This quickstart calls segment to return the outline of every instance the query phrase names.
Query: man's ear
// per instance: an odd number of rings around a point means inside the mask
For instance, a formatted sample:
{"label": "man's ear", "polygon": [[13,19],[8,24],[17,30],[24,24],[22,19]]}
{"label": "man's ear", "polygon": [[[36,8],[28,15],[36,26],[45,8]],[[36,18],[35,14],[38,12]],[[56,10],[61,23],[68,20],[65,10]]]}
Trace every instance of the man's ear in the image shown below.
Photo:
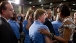
{"label": "man's ear", "polygon": [[40,16],[37,18],[40,19],[42,17]]}
{"label": "man's ear", "polygon": [[2,10],[2,13],[5,14],[5,10]]}

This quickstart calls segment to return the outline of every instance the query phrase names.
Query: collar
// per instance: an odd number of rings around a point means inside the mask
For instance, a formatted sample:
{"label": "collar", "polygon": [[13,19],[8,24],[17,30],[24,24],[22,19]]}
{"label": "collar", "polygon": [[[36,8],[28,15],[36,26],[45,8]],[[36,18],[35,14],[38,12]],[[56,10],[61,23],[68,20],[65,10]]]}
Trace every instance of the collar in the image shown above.
{"label": "collar", "polygon": [[34,23],[40,24],[44,24],[42,23],[37,20],[35,20]]}
{"label": "collar", "polygon": [[50,19],[47,20],[52,21]]}
{"label": "collar", "polygon": [[1,16],[3,18],[8,22],[8,21],[5,17]]}
{"label": "collar", "polygon": [[51,18],[49,19],[47,18],[51,23],[52,19]]}
{"label": "collar", "polygon": [[9,19],[8,21],[13,22],[17,22],[14,20]]}

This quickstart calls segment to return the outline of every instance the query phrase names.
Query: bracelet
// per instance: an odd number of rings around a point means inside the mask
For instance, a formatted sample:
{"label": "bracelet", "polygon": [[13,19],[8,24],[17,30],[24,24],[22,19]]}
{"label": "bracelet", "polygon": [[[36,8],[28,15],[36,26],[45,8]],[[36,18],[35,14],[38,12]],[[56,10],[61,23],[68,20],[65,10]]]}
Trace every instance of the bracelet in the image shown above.
{"label": "bracelet", "polygon": [[54,34],[52,32],[50,36],[53,40],[54,37]]}

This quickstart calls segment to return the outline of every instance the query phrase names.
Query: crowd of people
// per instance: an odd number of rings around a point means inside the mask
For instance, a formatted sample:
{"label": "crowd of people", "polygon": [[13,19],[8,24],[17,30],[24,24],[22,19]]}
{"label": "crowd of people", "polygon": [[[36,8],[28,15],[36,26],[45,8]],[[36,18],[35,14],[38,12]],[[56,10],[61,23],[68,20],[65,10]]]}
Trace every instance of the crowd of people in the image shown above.
{"label": "crowd of people", "polygon": [[17,14],[14,12],[12,4],[8,3],[10,2],[4,1],[0,3],[0,42],[3,43],[76,43],[76,25],[75,27],[76,23],[76,11],[74,14],[74,18],[70,16],[71,12],[69,6],[68,5],[63,3],[59,4],[56,8],[57,13],[57,17],[54,18],[52,15],[52,10],[50,9],[44,10],[46,9],[38,9],[34,11],[35,10],[29,9],[26,14],[26,15],[21,14]]}

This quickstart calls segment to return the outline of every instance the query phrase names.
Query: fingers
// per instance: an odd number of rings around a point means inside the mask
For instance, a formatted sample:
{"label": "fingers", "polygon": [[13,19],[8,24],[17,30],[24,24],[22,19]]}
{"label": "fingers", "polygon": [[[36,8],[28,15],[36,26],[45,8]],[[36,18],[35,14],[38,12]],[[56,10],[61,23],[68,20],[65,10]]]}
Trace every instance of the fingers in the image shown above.
{"label": "fingers", "polygon": [[43,29],[39,29],[39,32],[42,33],[43,31]]}
{"label": "fingers", "polygon": [[43,34],[46,29],[39,29],[39,32]]}

